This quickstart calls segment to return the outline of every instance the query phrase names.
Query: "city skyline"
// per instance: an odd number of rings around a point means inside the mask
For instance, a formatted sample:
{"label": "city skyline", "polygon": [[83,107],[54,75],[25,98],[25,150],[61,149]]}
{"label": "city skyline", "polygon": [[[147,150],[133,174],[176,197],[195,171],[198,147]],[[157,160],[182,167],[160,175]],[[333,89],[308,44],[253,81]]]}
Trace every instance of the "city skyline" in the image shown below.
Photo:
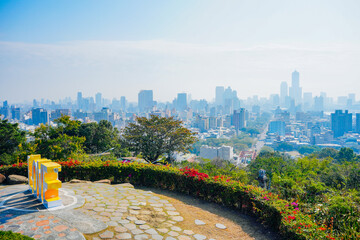
{"label": "city skyline", "polygon": [[314,97],[324,91],[334,97],[345,95],[360,87],[360,18],[356,10],[360,5],[359,1],[271,1],[228,1],[226,5],[221,1],[184,1],[178,2],[156,1],[141,4],[124,1],[78,1],[57,2],[39,1],[1,1],[0,9],[0,101],[7,99],[12,102],[36,99],[58,99],[62,96],[70,96],[74,99],[79,90],[90,96],[100,92],[107,98],[125,96],[131,101],[136,101],[137,93],[143,89],[153,89],[156,100],[164,102],[175,97],[178,92],[190,93],[194,99],[212,100],[215,86],[230,86],[237,91],[239,98],[245,98],[255,95],[265,97],[278,92],[278,85],[285,80],[290,86],[291,74],[295,69],[301,73],[300,81],[304,92],[313,92]]}
{"label": "city skyline", "polygon": [[[135,100],[129,100],[128,96],[118,96],[110,98],[105,96],[99,91],[91,95],[87,93],[82,97],[83,91],[77,91],[75,97],[69,96],[63,96],[58,99],[49,98],[35,98],[28,100],[13,102],[6,99],[0,99],[0,102],[5,101],[9,102],[12,104],[34,104],[34,101],[53,101],[57,103],[63,101],[71,101],[76,103],[80,97],[86,99],[91,98],[98,106],[101,99],[109,101],[109,105],[112,100],[119,100],[126,99],[127,102],[134,103],[139,103],[140,101],[139,95],[145,92],[151,92],[151,101],[165,103],[170,103],[177,99],[180,95],[184,94],[188,97],[187,103],[191,100],[205,100],[210,103],[219,104],[224,96],[225,89],[226,86],[228,91],[230,91],[229,96],[234,95],[234,97],[240,100],[248,100],[249,98],[266,99],[274,102],[274,97],[278,97],[278,104],[273,105],[284,106],[289,107],[291,100],[294,100],[294,105],[316,104],[317,98],[321,98],[325,102],[325,98],[332,99],[331,104],[343,101],[345,106],[347,99],[351,99],[353,104],[357,102],[355,90],[344,95],[332,96],[323,91],[318,94],[308,91],[303,91],[300,74],[296,69],[291,74],[291,79],[288,81],[282,81],[278,87],[278,92],[271,93],[267,96],[260,96],[256,94],[246,97],[238,96],[236,89],[232,90],[231,86],[222,85],[224,86],[216,86],[213,90],[213,95],[210,99],[200,98],[197,99],[193,98],[191,92],[178,92],[171,98],[162,101],[158,99],[154,93],[154,89],[142,89],[137,92]],[[134,97],[130,98],[130,99],[134,99]]]}

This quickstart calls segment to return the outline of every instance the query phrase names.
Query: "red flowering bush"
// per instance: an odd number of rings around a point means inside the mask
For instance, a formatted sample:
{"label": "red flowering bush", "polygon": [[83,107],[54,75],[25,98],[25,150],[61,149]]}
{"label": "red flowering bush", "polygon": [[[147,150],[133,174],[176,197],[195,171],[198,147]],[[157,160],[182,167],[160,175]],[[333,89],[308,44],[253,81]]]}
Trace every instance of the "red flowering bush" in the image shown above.
{"label": "red flowering bush", "polygon": [[183,175],[189,177],[196,178],[198,180],[203,180],[209,178],[208,174],[204,173],[199,173],[197,169],[194,169],[186,167],[185,168],[179,169],[182,173],[183,171]]}
{"label": "red flowering bush", "polygon": [[83,163],[77,160],[69,159],[68,161],[64,161],[56,162],[62,166],[72,167],[77,165],[81,165]]}
{"label": "red flowering bush", "polygon": [[[84,162],[71,159],[58,163],[63,167],[58,177],[63,181],[68,181],[74,178],[94,181],[107,178],[116,183],[127,182],[137,185],[141,185],[162,188],[184,193],[195,196],[202,199],[235,208],[244,213],[253,215],[257,217],[269,226],[279,231],[283,235],[285,239],[335,239],[331,232],[331,228],[321,225],[317,225],[312,216],[304,214],[300,210],[297,202],[289,202],[279,198],[279,196],[266,191],[260,188],[237,181],[225,176],[218,176],[210,177],[206,174],[200,172],[196,169],[186,167],[181,169],[176,168],[169,165],[164,166],[158,165],[139,163],[125,163],[117,161],[102,161]],[[12,166],[0,166],[0,172],[6,175],[15,174],[27,176],[27,167],[25,163]]]}

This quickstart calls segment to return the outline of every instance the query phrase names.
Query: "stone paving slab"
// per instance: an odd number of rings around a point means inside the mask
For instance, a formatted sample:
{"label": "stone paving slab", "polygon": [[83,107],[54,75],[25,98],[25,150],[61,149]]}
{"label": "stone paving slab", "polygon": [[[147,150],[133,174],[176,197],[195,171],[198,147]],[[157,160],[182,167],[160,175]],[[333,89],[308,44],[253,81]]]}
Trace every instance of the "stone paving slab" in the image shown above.
{"label": "stone paving slab", "polygon": [[[136,189],[130,184],[122,184],[112,185],[97,183],[78,183],[74,184],[64,183],[60,193],[64,203],[64,208],[51,211],[46,209],[26,191],[28,187],[23,185],[0,187],[0,230],[11,230],[38,239],[64,239],[75,240],[92,239],[96,240],[109,239],[172,239],[181,240],[210,239],[197,231],[199,225],[206,224],[200,220],[192,223],[193,229],[182,229],[179,225],[182,221],[186,221],[179,211],[168,201],[149,191]],[[217,227],[214,226],[215,231],[226,231],[226,227],[220,222]]]}
{"label": "stone paving slab", "polygon": [[79,196],[75,198],[73,190],[67,189],[63,189],[59,192],[64,206],[53,211],[47,210],[30,192],[27,185],[15,185],[0,189],[0,230],[6,231],[9,230],[16,232],[38,239],[67,239],[71,240],[78,239],[85,239],[83,233],[77,229],[73,223],[61,218],[61,215],[67,212],[73,212],[74,208],[82,206],[85,201],[83,197]]}

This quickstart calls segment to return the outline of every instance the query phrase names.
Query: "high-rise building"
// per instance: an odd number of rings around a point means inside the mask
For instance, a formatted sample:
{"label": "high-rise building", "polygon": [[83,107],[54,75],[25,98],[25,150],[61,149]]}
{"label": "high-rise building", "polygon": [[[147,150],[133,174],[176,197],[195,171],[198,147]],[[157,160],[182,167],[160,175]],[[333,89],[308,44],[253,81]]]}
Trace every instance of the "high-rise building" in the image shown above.
{"label": "high-rise building", "polygon": [[216,108],[215,107],[211,107],[210,110],[210,117],[215,117],[216,115]]}
{"label": "high-rise building", "polygon": [[274,133],[279,135],[280,136],[285,136],[285,129],[286,125],[284,121],[277,120],[275,121],[271,121],[269,124],[269,128],[268,132],[270,133]]}
{"label": "high-rise building", "polygon": [[312,107],[313,103],[313,99],[312,94],[311,92],[304,92],[303,96],[304,110],[308,110]]}
{"label": "high-rise building", "polygon": [[71,112],[70,109],[57,109],[51,113],[51,119],[52,121],[59,118],[63,115],[64,116],[71,116]]}
{"label": "high-rise building", "polygon": [[283,81],[281,84],[280,89],[280,97],[281,105],[284,106],[285,106],[285,102],[286,98],[288,95],[288,86],[287,82]]}
{"label": "high-rise building", "polygon": [[349,110],[345,110],[344,114],[342,111],[343,110],[335,110],[335,113],[332,113],[331,116],[331,128],[334,134],[334,138],[339,137],[344,135],[344,133],[351,131],[352,131],[352,114],[347,111]]}
{"label": "high-rise building", "polygon": [[154,107],[153,95],[153,91],[151,90],[141,90],[138,95],[138,103],[139,111],[142,112],[147,112],[152,111],[153,105]]}
{"label": "high-rise building", "polygon": [[226,88],[223,94],[223,99],[224,113],[226,114],[230,114],[232,113],[234,109],[236,109],[240,107],[240,102],[237,96],[237,92],[236,91],[231,89],[231,87],[227,87],[229,88]]}
{"label": "high-rise building", "polygon": [[102,107],[102,95],[101,93],[97,93],[95,96],[95,100],[96,106],[97,109],[101,109]]}
{"label": "high-rise building", "polygon": [[258,105],[253,105],[252,108],[252,112],[258,114],[260,114],[261,107]]}
{"label": "high-rise building", "polygon": [[216,90],[215,102],[217,106],[219,105],[223,105],[223,97],[225,90],[223,86],[218,86],[217,85]]}
{"label": "high-rise building", "polygon": [[33,108],[38,108],[39,106],[38,101],[35,99],[33,99]]}
{"label": "high-rise building", "polygon": [[178,93],[177,96],[177,102],[176,107],[178,111],[185,111],[183,110],[187,109],[187,94],[185,93]]}
{"label": "high-rise building", "polygon": [[34,108],[36,109],[32,109],[32,120],[34,125],[44,124],[48,124],[49,122],[49,114],[46,109],[40,108]]}
{"label": "high-rise building", "polygon": [[198,114],[195,121],[195,127],[196,127],[201,131],[199,132],[204,132],[208,130],[209,130],[209,117],[200,117]]}
{"label": "high-rise building", "polygon": [[20,108],[18,107],[12,107],[11,109],[11,113],[12,119],[16,120],[20,120]]}
{"label": "high-rise building", "polygon": [[217,122],[218,118],[216,117],[210,117],[209,120],[209,129],[216,129],[217,127]]}
{"label": "high-rise building", "polygon": [[352,101],[352,104],[355,104],[356,102],[356,97],[355,93],[351,93],[349,94],[348,95],[348,99]]}
{"label": "high-rise building", "polygon": [[100,120],[105,120],[109,121],[109,117],[111,113],[111,110],[109,108],[103,107],[105,108],[102,108],[100,112],[96,112],[92,114],[94,114],[94,120],[98,122],[102,121]]}
{"label": "high-rise building", "polygon": [[360,113],[356,113],[356,132],[359,133],[360,133]]}
{"label": "high-rise building", "polygon": [[245,116],[246,114],[246,110],[243,108],[238,109],[240,110],[234,110],[233,116],[232,120],[233,124],[234,125],[236,130],[241,130],[241,129],[246,127],[246,120]]}
{"label": "high-rise building", "polygon": [[121,96],[120,101],[121,110],[124,111],[126,110],[126,100],[125,96]]}
{"label": "high-rise building", "polygon": [[270,97],[270,101],[273,106],[279,106],[280,104],[280,98],[278,94],[271,94]]}
{"label": "high-rise building", "polygon": [[0,108],[0,115],[2,115],[4,119],[8,118],[8,120],[11,116],[10,115],[10,110],[8,105],[8,101],[4,101],[3,104],[3,106],[4,107]]}
{"label": "high-rise building", "polygon": [[295,100],[295,104],[297,105],[301,103],[302,101],[302,88],[300,87],[299,80],[299,72],[295,71],[292,74],[292,84],[289,90],[289,96],[293,99]]}
{"label": "high-rise building", "polygon": [[337,104],[341,106],[346,106],[348,98],[346,97],[348,96],[338,96],[337,100]]}
{"label": "high-rise building", "polygon": [[77,95],[77,103],[78,109],[81,109],[82,107],[83,100],[82,96],[82,92],[78,92]]}
{"label": "high-rise building", "polygon": [[320,111],[318,112],[324,111],[324,99],[321,95],[320,97],[315,97],[314,100],[314,110],[316,111]]}

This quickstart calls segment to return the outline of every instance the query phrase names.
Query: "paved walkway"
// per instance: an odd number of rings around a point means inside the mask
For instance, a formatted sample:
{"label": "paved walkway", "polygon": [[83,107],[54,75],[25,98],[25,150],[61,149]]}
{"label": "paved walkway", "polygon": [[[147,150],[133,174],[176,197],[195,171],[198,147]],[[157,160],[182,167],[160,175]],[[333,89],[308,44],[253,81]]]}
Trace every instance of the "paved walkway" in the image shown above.
{"label": "paved walkway", "polygon": [[[4,187],[0,186],[0,230],[9,230],[39,239],[92,239],[96,240],[107,239],[142,239],[187,240],[194,239],[199,240],[212,238],[196,230],[207,223],[200,219],[191,219],[190,224],[167,198],[146,190],[135,189],[129,184],[110,185],[97,183],[80,183],[74,184],[64,183],[60,193],[64,206],[60,209],[50,211],[44,208],[37,200],[33,198],[25,185],[20,185]],[[221,231],[228,231],[226,224],[217,221],[212,227],[215,232],[210,235],[221,236]],[[239,233],[240,239],[260,239],[255,237],[245,236]]]}

